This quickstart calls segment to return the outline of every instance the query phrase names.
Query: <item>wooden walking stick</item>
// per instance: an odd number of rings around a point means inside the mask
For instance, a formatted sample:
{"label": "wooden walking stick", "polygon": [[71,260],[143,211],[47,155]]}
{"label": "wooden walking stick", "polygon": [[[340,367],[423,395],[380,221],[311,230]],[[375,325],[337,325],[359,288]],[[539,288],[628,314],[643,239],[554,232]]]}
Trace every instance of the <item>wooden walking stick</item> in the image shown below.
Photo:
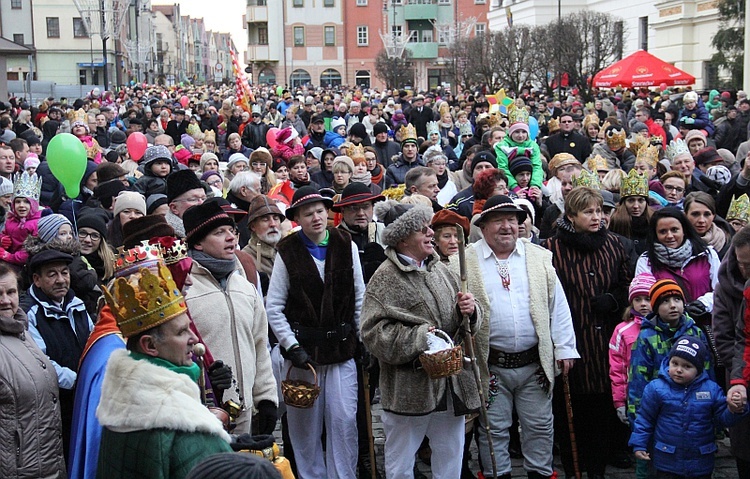
{"label": "wooden walking stick", "polygon": [[[471,363],[480,401],[480,412],[485,425],[486,435],[492,467],[493,474],[493,478],[497,478],[497,468],[495,454],[485,399],[485,395],[482,386],[479,367],[477,361],[474,346],[474,340],[471,330],[469,316],[464,314],[462,325],[465,331],[465,335],[464,348]],[[459,264],[461,284],[461,292],[464,293],[468,292],[468,284],[465,254],[465,240],[462,225],[456,224],[456,229],[458,234],[459,256]]]}
{"label": "wooden walking stick", "polygon": [[362,367],[363,379],[364,397],[368,439],[369,453],[371,463],[370,467],[371,475],[371,479],[376,479],[376,463],[372,425],[371,405],[370,396],[369,374],[364,366],[359,366]]}
{"label": "wooden walking stick", "polygon": [[573,461],[574,471],[576,479],[581,479],[581,473],[579,467],[577,445],[575,437],[573,414],[568,374],[564,371],[563,378],[564,395],[567,415],[569,430],[571,445],[571,449]]}

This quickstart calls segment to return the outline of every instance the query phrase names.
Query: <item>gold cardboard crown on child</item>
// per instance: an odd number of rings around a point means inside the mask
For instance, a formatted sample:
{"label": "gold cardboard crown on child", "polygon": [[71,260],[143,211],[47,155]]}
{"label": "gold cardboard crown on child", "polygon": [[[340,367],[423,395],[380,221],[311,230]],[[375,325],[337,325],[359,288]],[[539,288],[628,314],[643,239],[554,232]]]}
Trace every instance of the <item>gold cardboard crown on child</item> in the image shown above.
{"label": "gold cardboard crown on child", "polygon": [[366,158],[364,146],[360,145],[354,145],[347,150],[348,154],[348,155],[351,159],[360,158]]}
{"label": "gold cardboard crown on child", "polygon": [[658,163],[659,159],[659,147],[657,146],[643,145],[639,150],[636,158],[636,162],[642,161],[648,163],[654,169]]}
{"label": "gold cardboard crown on child", "polygon": [[547,122],[548,128],[548,133],[551,134],[556,132],[560,130],[560,124],[558,119],[552,118]]}
{"label": "gold cardboard crown on child", "polygon": [[627,176],[622,179],[620,193],[622,198],[633,196],[637,196],[648,197],[648,178],[643,174],[632,168]]}
{"label": "gold cardboard crown on child", "polygon": [[611,130],[605,133],[606,141],[607,144],[612,151],[617,151],[626,146],[626,139],[627,135],[624,129],[620,128]]}
{"label": "gold cardboard crown on child", "polygon": [[662,146],[663,144],[663,137],[660,135],[654,135],[649,138],[649,141],[651,145],[656,146]]}
{"label": "gold cardboard crown on child", "polygon": [[13,198],[21,197],[22,198],[32,198],[37,201],[39,200],[42,183],[42,178],[38,177],[36,173],[30,176],[26,171],[23,171],[21,175],[16,180],[13,189]]}
{"label": "gold cardboard crown on child", "polygon": [[599,118],[597,114],[593,113],[588,115],[584,118],[582,125],[585,131],[587,129],[589,124],[595,124],[599,129]]}
{"label": "gold cardboard crown on child", "polygon": [[157,266],[157,274],[152,273],[148,268],[144,267],[138,271],[126,277],[117,277],[110,289],[104,288],[104,296],[114,315],[118,326],[124,336],[128,338],[162,324],[174,318],[187,311],[184,299],[176,285],[169,270],[160,257]]}
{"label": "gold cardboard crown on child", "polygon": [[528,124],[529,120],[529,114],[526,108],[520,107],[522,108],[516,107],[510,109],[508,113],[508,118],[511,124],[518,123],[523,123]]}
{"label": "gold cardboard crown on child", "polygon": [[587,161],[587,167],[589,171],[593,172],[604,171],[609,171],[607,160],[602,156],[598,154],[590,157]]}
{"label": "gold cardboard crown on child", "polygon": [[750,220],[750,199],[747,194],[743,194],[738,197],[733,197],[726,216],[726,221],[737,220],[748,222]]}
{"label": "gold cardboard crown on child", "polygon": [[599,190],[601,189],[601,185],[597,171],[590,171],[582,169],[580,175],[572,177],[572,182],[574,187],[587,187]]}

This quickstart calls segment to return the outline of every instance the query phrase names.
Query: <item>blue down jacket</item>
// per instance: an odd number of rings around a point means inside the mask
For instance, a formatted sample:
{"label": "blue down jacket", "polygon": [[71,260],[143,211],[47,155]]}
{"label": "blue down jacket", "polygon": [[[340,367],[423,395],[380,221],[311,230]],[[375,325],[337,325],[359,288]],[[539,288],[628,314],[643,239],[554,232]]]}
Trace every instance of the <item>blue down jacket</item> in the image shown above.
{"label": "blue down jacket", "polygon": [[656,469],[686,477],[710,475],[714,468],[714,455],[717,450],[715,439],[715,426],[728,427],[734,425],[742,417],[747,414],[747,410],[742,414],[732,414],[727,407],[725,394],[719,385],[710,379],[704,370],[688,387],[677,385],[668,375],[668,358],[665,358],[661,366],[659,377],[648,384],[645,389],[629,444],[634,451],[649,450],[649,444],[653,444],[653,449],[649,451]]}

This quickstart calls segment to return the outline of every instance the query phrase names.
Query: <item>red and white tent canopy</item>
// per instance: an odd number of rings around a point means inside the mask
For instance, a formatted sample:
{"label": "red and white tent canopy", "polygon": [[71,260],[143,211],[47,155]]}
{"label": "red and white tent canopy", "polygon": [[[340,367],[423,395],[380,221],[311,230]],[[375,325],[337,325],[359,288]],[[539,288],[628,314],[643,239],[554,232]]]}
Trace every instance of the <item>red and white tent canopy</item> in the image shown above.
{"label": "red and white tent canopy", "polygon": [[593,80],[593,87],[606,88],[623,87],[627,88],[657,86],[664,84],[668,86],[683,86],[695,84],[695,77],[683,71],[643,50],[639,50],[608,67],[596,74]]}

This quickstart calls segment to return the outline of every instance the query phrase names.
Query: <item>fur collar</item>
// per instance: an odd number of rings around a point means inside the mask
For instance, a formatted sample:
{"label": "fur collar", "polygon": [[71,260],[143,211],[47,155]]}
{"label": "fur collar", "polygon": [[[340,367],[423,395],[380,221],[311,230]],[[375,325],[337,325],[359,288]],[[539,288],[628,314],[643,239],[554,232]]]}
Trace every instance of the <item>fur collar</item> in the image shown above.
{"label": "fur collar", "polygon": [[113,431],[121,433],[154,429],[166,429],[187,432],[207,433],[218,436],[229,442],[229,435],[224,431],[220,422],[200,401],[198,385],[192,382],[187,376],[175,373],[167,369],[147,362],[133,359],[125,349],[113,352],[108,362],[103,380],[101,398],[96,414],[101,425]]}

